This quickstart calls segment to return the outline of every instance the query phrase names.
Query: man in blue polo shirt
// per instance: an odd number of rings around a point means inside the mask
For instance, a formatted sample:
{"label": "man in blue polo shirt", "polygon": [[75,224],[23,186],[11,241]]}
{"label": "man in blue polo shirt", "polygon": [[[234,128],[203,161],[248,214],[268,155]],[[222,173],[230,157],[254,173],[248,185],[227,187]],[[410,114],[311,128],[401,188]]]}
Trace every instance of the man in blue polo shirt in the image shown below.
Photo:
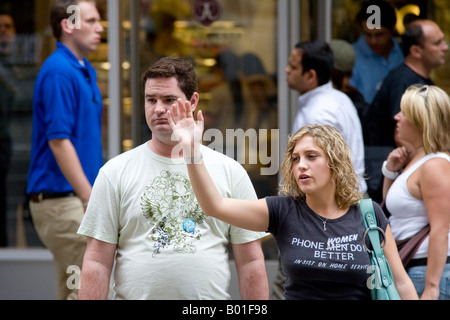
{"label": "man in blue polo shirt", "polygon": [[[363,34],[354,45],[356,57],[351,84],[360,91],[367,103],[371,103],[379,90],[383,81],[387,74],[398,66],[403,63],[404,57],[402,50],[397,40],[393,37],[397,20],[395,9],[387,2],[383,0],[372,0],[363,2],[361,9],[357,16],[356,20],[359,27],[361,27]],[[371,16],[373,15],[372,6],[376,6],[380,11],[380,18],[379,25],[371,26],[368,22],[372,22]]]}
{"label": "man in blue polo shirt", "polygon": [[[32,147],[27,192],[30,198],[30,209],[36,230],[42,242],[53,253],[58,284],[57,293],[58,299],[77,299],[77,290],[67,285],[67,272],[69,265],[81,267],[86,244],[85,240],[77,234],[95,180],[99,170],[103,164],[101,137],[102,99],[96,80],[96,72],[84,56],[97,49],[103,29],[100,23],[100,16],[94,2],[86,0],[57,0],[51,11],[51,22],[54,35],[57,40],[57,49],[43,64],[35,85],[33,109],[33,124]],[[76,6],[76,10],[67,10],[71,6]]]}

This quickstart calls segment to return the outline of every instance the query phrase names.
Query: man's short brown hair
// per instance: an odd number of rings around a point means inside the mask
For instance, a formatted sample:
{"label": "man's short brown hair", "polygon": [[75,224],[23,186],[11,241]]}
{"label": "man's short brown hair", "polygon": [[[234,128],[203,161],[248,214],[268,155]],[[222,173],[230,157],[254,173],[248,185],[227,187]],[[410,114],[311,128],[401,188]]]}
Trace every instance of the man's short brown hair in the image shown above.
{"label": "man's short brown hair", "polygon": [[165,57],[156,62],[143,73],[142,80],[144,90],[147,80],[150,79],[171,78],[173,77],[177,79],[180,89],[185,95],[187,99],[191,99],[195,92],[198,92],[198,81],[193,64],[189,60],[179,57]]}

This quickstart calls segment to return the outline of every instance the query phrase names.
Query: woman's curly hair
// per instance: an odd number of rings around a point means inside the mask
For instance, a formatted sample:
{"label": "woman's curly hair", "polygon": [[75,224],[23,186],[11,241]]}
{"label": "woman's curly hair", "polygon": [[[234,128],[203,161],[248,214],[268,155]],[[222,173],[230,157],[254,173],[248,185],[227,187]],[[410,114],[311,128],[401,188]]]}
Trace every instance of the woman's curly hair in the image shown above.
{"label": "woman's curly hair", "polygon": [[337,129],[332,126],[326,125],[310,125],[302,128],[290,138],[281,168],[282,178],[280,184],[280,189],[279,194],[299,199],[305,199],[305,194],[301,191],[296,178],[293,174],[293,165],[292,154],[297,143],[306,136],[311,136],[318,147],[327,155],[328,161],[328,166],[332,173],[332,178],[336,188],[336,202],[339,208],[343,209],[359,203],[363,196],[359,191],[359,187],[358,176],[355,171],[352,163],[350,150],[342,135]]}

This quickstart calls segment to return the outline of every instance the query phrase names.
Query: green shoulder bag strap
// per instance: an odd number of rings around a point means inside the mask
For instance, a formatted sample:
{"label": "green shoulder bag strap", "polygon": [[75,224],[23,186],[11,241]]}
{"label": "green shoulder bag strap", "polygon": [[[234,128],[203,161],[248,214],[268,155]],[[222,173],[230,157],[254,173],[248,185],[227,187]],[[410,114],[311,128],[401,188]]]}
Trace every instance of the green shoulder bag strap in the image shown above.
{"label": "green shoulder bag strap", "polygon": [[[400,299],[396,291],[391,270],[389,265],[384,255],[384,245],[382,248],[379,234],[381,233],[386,241],[385,237],[385,233],[377,224],[376,215],[373,206],[372,199],[364,199],[360,201],[360,208],[366,229],[363,239],[363,243],[365,248],[371,256],[371,260],[372,266],[379,269],[374,271],[380,273],[376,282],[379,287],[374,291],[379,291],[385,289],[389,291],[388,295],[393,295],[389,299]],[[368,236],[372,246],[372,251],[366,245],[366,237]],[[374,293],[373,289],[371,293]],[[379,295],[382,292],[378,292]]]}

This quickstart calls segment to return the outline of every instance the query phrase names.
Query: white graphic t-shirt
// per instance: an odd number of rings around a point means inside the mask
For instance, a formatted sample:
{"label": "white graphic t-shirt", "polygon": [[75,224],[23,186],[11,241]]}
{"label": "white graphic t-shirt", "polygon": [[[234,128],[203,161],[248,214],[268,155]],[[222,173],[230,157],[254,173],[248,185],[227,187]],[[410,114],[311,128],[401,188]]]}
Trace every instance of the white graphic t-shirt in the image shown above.
{"label": "white graphic t-shirt", "polygon": [[[115,283],[114,288],[115,299],[188,299],[230,299],[228,290],[230,279],[227,246],[229,242],[237,244],[247,243],[267,236],[263,233],[257,233],[237,228],[205,215],[198,204],[190,183],[184,159],[169,159],[155,154],[145,144],[137,148],[121,155],[110,161],[101,169],[93,189],[88,209],[79,230],[80,234],[108,243],[117,244],[116,264],[114,274]],[[202,150],[205,164],[216,186],[223,197],[247,199],[256,199],[256,193],[246,172],[241,165],[229,158],[204,146]]]}

